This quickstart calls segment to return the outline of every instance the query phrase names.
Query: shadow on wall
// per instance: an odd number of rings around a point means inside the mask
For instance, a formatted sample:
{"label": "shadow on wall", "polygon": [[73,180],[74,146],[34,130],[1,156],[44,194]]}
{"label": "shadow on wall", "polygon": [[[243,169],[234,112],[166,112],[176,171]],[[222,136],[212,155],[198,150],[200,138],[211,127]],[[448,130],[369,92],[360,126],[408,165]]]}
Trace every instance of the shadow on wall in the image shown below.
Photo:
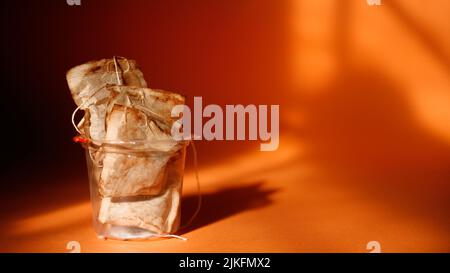
{"label": "shadow on wall", "polygon": [[[359,198],[365,198],[391,209],[399,210],[426,218],[450,229],[450,221],[446,215],[450,208],[450,146],[423,127],[416,117],[416,110],[409,100],[408,91],[403,89],[401,83],[415,79],[399,78],[392,78],[381,69],[351,49],[359,45],[353,45],[351,37],[352,25],[356,21],[351,21],[354,1],[339,2],[337,21],[328,27],[333,27],[330,50],[337,63],[335,77],[322,79],[325,84],[321,87],[310,90],[304,86],[299,86],[292,95],[290,105],[293,114],[302,115],[302,123],[291,122],[296,118],[284,120],[285,129],[296,134],[307,149],[309,153],[301,163],[315,164],[322,179],[355,191]],[[448,68],[448,62],[444,51],[432,37],[397,4],[386,3],[396,18],[418,41],[426,46],[427,52],[419,54],[430,54],[439,59]],[[386,40],[387,45],[392,41]]]}
{"label": "shadow on wall", "polygon": [[[450,72],[450,59],[449,50],[444,48],[441,42],[434,37],[427,29],[416,21],[413,14],[408,13],[401,4],[396,1],[391,1],[385,6],[390,9],[391,9],[394,15],[398,18],[398,22],[401,22],[421,43],[427,47],[429,55],[431,53],[435,60],[439,62]],[[404,1],[405,3],[409,4],[408,1]]]}
{"label": "shadow on wall", "polygon": [[425,130],[415,118],[415,113],[401,89],[388,78],[375,69],[346,66],[338,76],[336,81],[331,82],[328,86],[312,95],[301,96],[297,98],[305,117],[304,125],[301,129],[293,127],[289,130],[297,131],[309,152],[304,162],[313,163],[320,171],[321,175],[330,181],[340,181],[341,186],[353,189],[361,196],[392,208],[431,218],[450,227],[450,222],[446,216],[450,207],[450,146]]}

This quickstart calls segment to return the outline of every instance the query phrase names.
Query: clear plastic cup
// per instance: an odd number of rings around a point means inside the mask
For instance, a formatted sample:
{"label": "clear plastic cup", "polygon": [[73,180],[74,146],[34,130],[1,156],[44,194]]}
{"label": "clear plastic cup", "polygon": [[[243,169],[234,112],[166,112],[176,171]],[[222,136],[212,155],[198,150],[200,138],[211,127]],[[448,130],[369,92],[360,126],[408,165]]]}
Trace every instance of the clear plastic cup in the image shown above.
{"label": "clear plastic cup", "polygon": [[93,212],[93,224],[98,237],[125,240],[166,236],[178,231],[180,223],[180,209],[183,178],[187,142],[183,141],[177,142],[172,141],[166,142],[147,142],[143,141],[131,142],[101,142],[85,139],[81,145],[85,148],[90,188],[90,195]]}

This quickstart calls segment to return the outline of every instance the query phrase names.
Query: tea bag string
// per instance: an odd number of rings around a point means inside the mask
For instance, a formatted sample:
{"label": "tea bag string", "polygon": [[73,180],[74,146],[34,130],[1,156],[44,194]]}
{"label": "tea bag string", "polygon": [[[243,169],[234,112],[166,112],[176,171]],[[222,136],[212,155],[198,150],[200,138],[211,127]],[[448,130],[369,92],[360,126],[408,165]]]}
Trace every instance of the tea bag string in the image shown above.
{"label": "tea bag string", "polygon": [[[74,127],[77,132],[81,135],[82,135],[82,133],[79,129],[75,122],[75,116],[78,111],[85,107],[89,105],[88,102],[93,103],[90,101],[92,97],[93,97],[101,90],[105,87],[106,87],[107,84],[104,84],[101,86],[96,90],[82,103],[73,111],[71,119],[73,127]],[[79,122],[81,123],[84,119],[84,118]]]}
{"label": "tea bag string", "polygon": [[[125,107],[125,115],[124,113],[125,122],[127,122],[127,116],[128,106],[129,104],[133,104],[125,90],[119,87],[120,91],[118,96],[114,99],[108,107],[107,110],[107,114],[110,114],[114,106],[119,99],[124,96],[126,97],[128,103]],[[115,68],[115,72],[118,86],[123,86],[123,73],[124,73],[128,71],[130,68],[130,64],[128,60],[128,59],[121,57],[127,61],[128,67],[126,71],[124,72],[121,68],[117,60],[118,56],[113,56],[113,60]]]}
{"label": "tea bag string", "polygon": [[121,70],[120,67],[117,60],[117,56],[113,56],[113,58],[115,69],[116,77],[118,86],[119,85],[123,85],[122,74],[121,76],[122,72],[120,71],[119,73],[119,70]]}
{"label": "tea bag string", "polygon": [[202,203],[202,196],[200,183],[198,167],[198,163],[197,150],[196,148],[193,140],[190,140],[190,145],[192,149],[194,162],[194,172],[196,181],[197,191],[197,196],[198,198],[197,205],[196,209],[194,213],[190,218],[188,222],[181,227],[181,229],[183,229],[191,225],[194,220],[198,215],[201,209]]}
{"label": "tea bag string", "polygon": [[157,235],[153,235],[152,237],[168,238],[174,238],[179,239],[185,241],[187,241],[187,238],[185,237],[173,234],[159,234]]}

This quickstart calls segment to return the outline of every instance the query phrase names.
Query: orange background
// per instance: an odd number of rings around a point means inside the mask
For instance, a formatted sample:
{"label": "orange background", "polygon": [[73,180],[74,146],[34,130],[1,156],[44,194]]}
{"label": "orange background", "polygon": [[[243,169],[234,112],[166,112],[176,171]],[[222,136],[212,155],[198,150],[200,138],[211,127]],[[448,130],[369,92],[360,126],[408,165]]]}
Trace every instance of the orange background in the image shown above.
{"label": "orange background", "polygon": [[[69,7],[62,1],[6,7],[2,33],[7,37],[2,54],[7,75],[2,111],[17,118],[4,122],[17,133],[17,137],[2,136],[2,140],[14,148],[3,165],[0,252],[68,252],[65,245],[70,241],[80,241],[82,252],[345,252],[368,252],[366,246],[369,241],[379,241],[382,252],[448,252],[450,248],[450,39],[450,1],[382,0],[382,6],[368,6],[365,0],[213,1],[82,1],[81,7]],[[249,141],[231,142],[217,141],[197,143],[204,203],[196,222],[180,234],[188,238],[187,242],[174,239],[127,242],[98,240],[92,229],[87,177],[81,148],[69,141],[74,132],[70,125],[70,115],[74,107],[63,74],[71,67],[89,60],[110,57],[115,54],[137,59],[150,86],[182,92],[192,105],[192,96],[202,96],[204,104],[280,104],[280,148],[274,152],[259,152],[259,143]],[[196,201],[192,157],[188,154],[182,205],[184,222],[195,209]]]}

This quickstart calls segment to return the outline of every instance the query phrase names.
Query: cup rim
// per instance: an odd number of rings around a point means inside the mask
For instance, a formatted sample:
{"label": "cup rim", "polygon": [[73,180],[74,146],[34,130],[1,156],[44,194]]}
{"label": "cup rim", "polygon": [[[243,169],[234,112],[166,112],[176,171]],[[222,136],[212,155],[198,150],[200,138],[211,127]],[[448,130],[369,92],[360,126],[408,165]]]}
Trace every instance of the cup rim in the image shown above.
{"label": "cup rim", "polygon": [[159,149],[158,146],[162,144],[167,143],[173,144],[173,147],[178,146],[175,150],[185,147],[191,142],[187,140],[180,140],[178,141],[173,139],[161,140],[129,140],[125,141],[121,140],[98,140],[90,138],[84,135],[79,135],[73,138],[75,143],[80,143],[83,148],[90,149],[97,149],[102,147],[107,148],[113,148],[132,150],[137,151],[135,152],[142,151],[169,152],[164,150]]}

